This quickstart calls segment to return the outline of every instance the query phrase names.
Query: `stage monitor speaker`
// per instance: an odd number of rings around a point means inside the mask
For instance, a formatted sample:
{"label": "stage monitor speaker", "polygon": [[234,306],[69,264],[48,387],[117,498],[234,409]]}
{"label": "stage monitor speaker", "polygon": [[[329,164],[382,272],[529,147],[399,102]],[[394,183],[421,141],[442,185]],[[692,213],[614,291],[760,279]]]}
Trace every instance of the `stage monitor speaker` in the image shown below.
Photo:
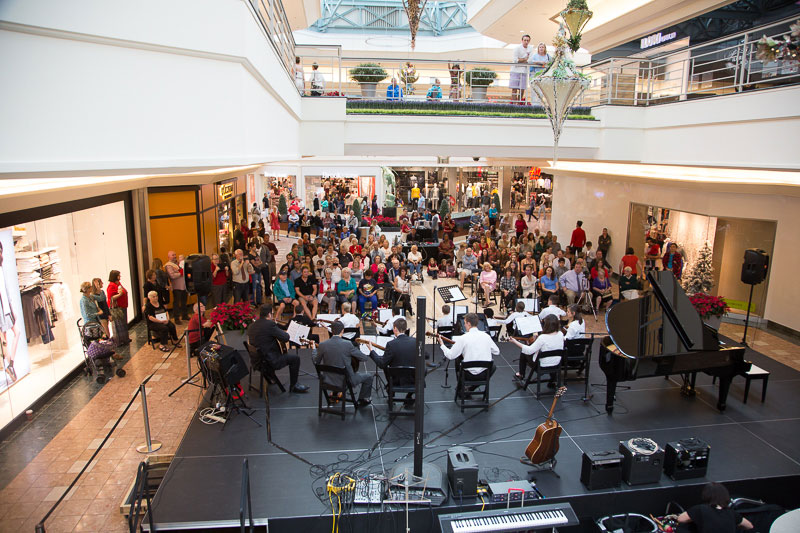
{"label": "stage monitor speaker", "polygon": [[620,442],[619,451],[623,455],[622,466],[622,479],[629,485],[656,483],[660,480],[664,461],[664,451],[652,440],[648,438],[634,438]]}
{"label": "stage monitor speaker", "polygon": [[666,475],[675,480],[705,477],[707,469],[710,452],[710,446],[705,442],[697,438],[688,438],[677,441],[667,443],[665,450],[665,456],[664,471]]}
{"label": "stage monitor speaker", "polygon": [[764,250],[756,249],[746,249],[744,256],[744,261],[742,266],[741,281],[746,284],[756,285],[762,283],[765,279],[768,271],[769,261],[769,257]]}
{"label": "stage monitor speaker", "polygon": [[250,373],[248,367],[239,351],[232,347],[213,342],[207,342],[200,350],[200,356],[211,375],[211,381],[214,382],[216,375],[224,381],[218,385],[228,387],[233,386],[237,384]]}
{"label": "stage monitor speaker", "polygon": [[587,489],[592,490],[616,487],[621,486],[622,474],[622,468],[621,464],[623,459],[622,455],[616,451],[612,451],[588,452],[584,452],[582,456],[581,481]]}
{"label": "stage monitor speaker", "polygon": [[193,254],[185,258],[183,269],[186,287],[189,294],[197,294],[203,296],[210,294],[212,286],[211,263],[210,257],[206,255],[197,254]]}
{"label": "stage monitor speaker", "polygon": [[453,496],[473,496],[477,495],[478,472],[478,465],[474,457],[472,450],[463,446],[456,446],[448,449],[447,454],[447,473]]}

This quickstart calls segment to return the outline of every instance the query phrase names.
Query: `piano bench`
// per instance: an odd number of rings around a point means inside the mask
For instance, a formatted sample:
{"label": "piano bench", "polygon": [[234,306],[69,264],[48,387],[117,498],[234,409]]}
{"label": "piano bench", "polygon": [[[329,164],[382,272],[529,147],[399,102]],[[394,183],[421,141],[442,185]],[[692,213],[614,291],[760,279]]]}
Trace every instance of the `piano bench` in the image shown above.
{"label": "piano bench", "polygon": [[[770,376],[770,372],[759,367],[751,363],[751,367],[749,371],[737,374],[745,378],[745,387],[743,399],[743,403],[747,404],[751,382],[754,380],[762,380],[762,403],[765,401],[769,376]],[[714,377],[712,383],[716,383],[716,377]]]}
{"label": "piano bench", "polygon": [[746,379],[743,403],[747,403],[751,381],[754,380],[762,380],[762,403],[765,401],[767,389],[768,379],[770,375],[770,372],[754,365],[751,365],[751,369],[741,375]]}

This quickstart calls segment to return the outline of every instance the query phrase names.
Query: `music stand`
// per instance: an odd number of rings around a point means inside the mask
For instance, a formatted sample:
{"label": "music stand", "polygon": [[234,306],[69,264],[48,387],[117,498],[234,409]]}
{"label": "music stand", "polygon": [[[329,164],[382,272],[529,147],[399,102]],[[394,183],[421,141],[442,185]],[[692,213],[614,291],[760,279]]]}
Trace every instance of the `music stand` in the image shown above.
{"label": "music stand", "polygon": [[[434,294],[434,319],[435,321],[436,306],[435,302],[437,291],[445,304],[453,304],[467,299],[460,287],[456,285],[446,287],[436,287]],[[448,358],[445,370],[446,375],[445,380],[445,388],[447,388],[447,379],[449,375],[449,365],[450,361]],[[455,305],[451,305],[452,323],[455,326]]]}

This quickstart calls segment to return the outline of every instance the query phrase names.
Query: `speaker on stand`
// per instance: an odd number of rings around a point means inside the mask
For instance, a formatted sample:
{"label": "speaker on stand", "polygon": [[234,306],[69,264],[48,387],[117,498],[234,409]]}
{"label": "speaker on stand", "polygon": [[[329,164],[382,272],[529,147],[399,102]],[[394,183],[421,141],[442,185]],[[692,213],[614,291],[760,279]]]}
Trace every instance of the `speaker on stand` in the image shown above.
{"label": "speaker on stand", "polygon": [[769,255],[763,250],[754,248],[745,250],[744,261],[742,266],[741,279],[742,282],[750,285],[750,290],[746,316],[745,327],[742,342],[746,347],[746,337],[749,324],[749,319],[754,286],[763,282],[766,278],[769,265]]}

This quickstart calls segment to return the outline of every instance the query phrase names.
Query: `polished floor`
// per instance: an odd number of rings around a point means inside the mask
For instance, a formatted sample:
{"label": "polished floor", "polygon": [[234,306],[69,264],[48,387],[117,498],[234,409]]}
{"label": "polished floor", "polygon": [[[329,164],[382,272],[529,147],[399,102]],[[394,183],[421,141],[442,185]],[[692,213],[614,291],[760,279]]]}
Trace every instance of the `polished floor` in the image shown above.
{"label": "polished floor", "polygon": [[[165,361],[163,353],[154,350],[135,340],[131,349],[132,355],[125,365],[128,375],[124,378],[115,378],[101,388],[81,375],[45,407],[36,412],[33,420],[0,444],[0,531],[32,531],[35,525],[64,491],[97,448],[132,397],[139,383],[150,374],[155,373],[147,388],[151,429],[154,437],[165,444],[158,453],[175,453],[201,399],[199,388],[185,387],[171,398],[167,396],[187,374],[185,356],[178,352]],[[138,463],[144,457],[134,449],[145,440],[140,403],[137,399],[95,461],[46,524],[48,532],[69,531],[126,531],[127,526],[119,511],[120,502],[133,481]],[[755,350],[796,370],[800,370],[800,349],[797,344],[764,331],[751,329],[747,339]],[[787,418],[779,399],[783,389],[796,390],[797,382],[775,376],[770,381],[770,393],[765,404],[758,402],[759,386],[754,384],[747,410],[776,418]],[[415,293],[428,296],[429,316],[433,313],[433,281],[428,280],[414,287]],[[740,339],[743,327],[724,323],[720,332],[733,339]],[[739,404],[743,384],[738,380],[732,390],[730,403]],[[587,331],[604,331],[604,321],[587,319]],[[296,241],[282,238],[278,248],[283,251]],[[794,443],[797,432],[789,428],[784,440]],[[141,324],[132,330],[134,338],[144,335]],[[769,427],[769,422],[752,422]],[[592,439],[591,432],[583,438]]]}

